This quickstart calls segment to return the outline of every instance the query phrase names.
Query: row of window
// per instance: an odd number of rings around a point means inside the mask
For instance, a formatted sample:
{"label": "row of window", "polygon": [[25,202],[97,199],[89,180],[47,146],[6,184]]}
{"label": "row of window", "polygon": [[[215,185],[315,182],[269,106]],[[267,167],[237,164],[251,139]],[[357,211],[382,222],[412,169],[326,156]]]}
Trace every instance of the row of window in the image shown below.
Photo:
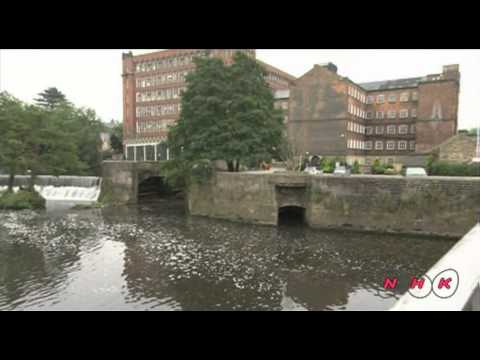
{"label": "row of window", "polygon": [[180,103],[176,104],[172,104],[162,105],[150,106],[136,107],[136,114],[137,118],[150,117],[166,115],[175,114],[179,114],[181,111],[181,104]]}
{"label": "row of window", "polygon": [[288,109],[289,106],[288,101],[277,101],[276,103],[275,101],[274,107],[277,109],[289,110]]}
{"label": "row of window", "polygon": [[[374,129],[376,134],[384,134],[385,128],[384,126],[376,126],[375,128],[372,126],[366,126],[353,122],[347,122],[347,130],[351,132],[359,133],[360,134],[373,135]],[[410,126],[406,124],[400,125],[390,125],[386,126],[386,133],[390,135],[394,135],[398,133],[400,135],[405,135],[409,134],[409,129],[411,134],[415,134],[416,129],[415,128],[415,124],[411,124]]]}
{"label": "row of window", "polygon": [[[375,118],[378,119],[384,119],[386,114],[388,119],[393,119],[397,118],[397,112],[393,110],[391,111],[386,111],[388,112],[381,111],[377,111],[375,114]],[[415,118],[417,117],[417,109],[413,108],[409,110],[407,109],[403,109],[398,112],[398,113],[399,118],[408,118],[410,113],[410,117]],[[374,117],[374,112],[372,111],[367,111],[366,114],[366,119],[373,119]]]}
{"label": "row of window", "polygon": [[165,84],[179,82],[184,82],[187,75],[188,75],[189,71],[179,71],[181,72],[165,73],[157,76],[139,79],[136,80],[136,87],[141,88],[159,86]]}
{"label": "row of window", "polygon": [[[194,55],[180,55],[178,56],[170,57],[151,61],[139,63],[136,66],[136,71],[137,73],[154,71],[172,68],[189,65],[193,62]],[[206,54],[198,53],[200,54],[196,56],[201,56]]]}
{"label": "row of window", "polygon": [[[376,96],[376,97],[372,95],[367,96],[366,103],[367,104],[372,104],[375,102],[378,104],[382,104],[388,101],[388,103],[396,103],[397,101],[397,94],[390,94],[387,96],[383,94],[380,94]],[[418,93],[416,92],[404,92],[400,94],[399,99],[400,102],[407,102],[411,99],[413,101],[417,101],[418,99]]]}
{"label": "row of window", "polygon": [[352,97],[365,104],[366,102],[366,95],[356,88],[354,87],[349,86],[348,90],[348,94]]}
{"label": "row of window", "polygon": [[170,88],[147,92],[137,92],[136,99],[137,103],[153,101],[161,101],[165,100],[176,99],[180,96],[182,92],[186,90],[186,87],[182,87],[178,88]]}
{"label": "row of window", "polygon": [[[410,126],[406,125],[399,125],[397,131],[397,126],[395,125],[390,125],[386,126],[386,133],[390,135],[394,135],[397,133],[400,135],[407,135],[409,132],[409,128],[410,130],[410,134],[415,134],[416,131],[415,124],[411,124]],[[385,130],[385,126],[376,126],[375,129],[375,134],[379,135],[384,134]],[[368,126],[370,127],[366,127],[366,131],[365,134],[368,135],[373,135],[373,127]]]}
{"label": "row of window", "polygon": [[288,81],[285,80],[279,76],[273,73],[269,73],[265,76],[265,80],[274,81],[280,84],[284,85],[288,85]]}
{"label": "row of window", "polygon": [[375,141],[376,142],[370,141],[365,141],[353,139],[349,139],[347,142],[347,148],[350,149],[369,150],[373,150],[373,145],[375,150],[384,150],[384,148],[389,151],[396,150],[400,150],[404,151],[408,149],[408,145],[411,151],[415,151],[415,141],[404,141],[406,140],[396,141],[390,140],[385,142],[381,140]]}
{"label": "row of window", "polygon": [[137,132],[140,133],[152,131],[167,130],[169,126],[173,125],[174,121],[175,120],[156,120],[154,121],[141,121],[137,122]]}

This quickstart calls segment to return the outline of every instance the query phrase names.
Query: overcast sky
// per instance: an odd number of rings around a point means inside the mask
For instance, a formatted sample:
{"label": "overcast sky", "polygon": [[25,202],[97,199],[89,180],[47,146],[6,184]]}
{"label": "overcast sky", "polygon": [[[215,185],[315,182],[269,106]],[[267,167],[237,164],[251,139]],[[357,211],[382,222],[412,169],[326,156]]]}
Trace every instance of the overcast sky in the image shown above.
{"label": "overcast sky", "polygon": [[[58,87],[75,105],[93,108],[105,122],[111,119],[122,120],[122,110],[121,53],[130,50],[0,50],[0,91],[6,90],[23,101],[32,102],[37,94],[48,87]],[[461,80],[459,120],[459,128],[472,128],[480,125],[480,50],[291,50],[257,50],[257,58],[298,77],[311,69],[314,64],[332,62],[336,64],[340,75],[345,76],[356,82],[365,82],[421,76],[442,72],[442,65],[460,64]],[[131,50],[135,54],[145,53],[153,50]]]}

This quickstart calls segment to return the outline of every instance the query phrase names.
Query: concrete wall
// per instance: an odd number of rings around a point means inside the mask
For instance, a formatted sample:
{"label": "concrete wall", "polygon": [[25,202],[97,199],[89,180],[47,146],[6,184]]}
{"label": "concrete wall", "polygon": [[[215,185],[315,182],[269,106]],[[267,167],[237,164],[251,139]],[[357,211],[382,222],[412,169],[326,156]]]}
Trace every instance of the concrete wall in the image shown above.
{"label": "concrete wall", "polygon": [[360,176],[338,177],[330,175],[317,176],[301,175],[236,173],[217,173],[207,185],[190,187],[188,195],[188,207],[191,214],[263,224],[277,225],[278,207],[291,205],[302,206],[306,209],[306,221],[311,227],[326,228],[346,228],[354,230],[406,233],[459,237],[468,232],[476,222],[476,212],[480,210],[480,178],[458,178],[436,177],[411,179],[399,176]]}
{"label": "concrete wall", "polygon": [[121,161],[104,161],[102,165],[102,189],[100,199],[109,203],[117,203],[121,204],[136,203],[138,199],[138,187],[140,182],[150,177],[160,175],[159,162],[143,162]]}

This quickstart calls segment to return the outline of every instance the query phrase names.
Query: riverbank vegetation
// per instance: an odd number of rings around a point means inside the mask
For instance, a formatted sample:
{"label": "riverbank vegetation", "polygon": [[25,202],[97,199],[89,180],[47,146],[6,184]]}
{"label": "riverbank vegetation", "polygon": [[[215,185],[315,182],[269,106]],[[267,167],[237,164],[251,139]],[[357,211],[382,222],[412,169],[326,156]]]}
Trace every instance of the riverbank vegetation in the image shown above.
{"label": "riverbank vegetation", "polygon": [[45,208],[45,200],[35,191],[20,190],[16,192],[6,191],[0,194],[0,209],[16,210],[31,209],[41,209]]}
{"label": "riverbank vegetation", "polygon": [[5,92],[0,93],[0,122],[2,129],[2,135],[0,139],[0,169],[10,175],[9,190],[13,187],[14,175],[27,174],[31,176],[30,190],[32,190],[35,176],[39,174],[62,175],[96,176],[100,174],[101,162],[104,156],[101,147],[101,133],[112,133],[112,144],[118,152],[121,142],[121,125],[117,122],[108,127],[96,114],[94,110],[86,108],[76,108],[57,88],[50,88],[40,93],[35,104],[29,104],[22,101]]}

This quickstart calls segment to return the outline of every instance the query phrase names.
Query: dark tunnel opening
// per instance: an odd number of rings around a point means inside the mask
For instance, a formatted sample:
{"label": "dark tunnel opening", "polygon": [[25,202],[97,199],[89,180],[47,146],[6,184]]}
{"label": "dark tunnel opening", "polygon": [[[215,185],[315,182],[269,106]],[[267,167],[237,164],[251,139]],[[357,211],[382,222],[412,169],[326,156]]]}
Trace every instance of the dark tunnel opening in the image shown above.
{"label": "dark tunnel opening", "polygon": [[278,214],[278,225],[296,226],[305,225],[305,208],[297,206],[287,206],[279,208]]}
{"label": "dark tunnel opening", "polygon": [[177,190],[172,189],[165,181],[163,177],[155,176],[146,179],[139,183],[138,188],[138,200],[143,202],[148,201],[152,201],[160,199],[176,197],[175,198],[181,197],[181,192]]}

